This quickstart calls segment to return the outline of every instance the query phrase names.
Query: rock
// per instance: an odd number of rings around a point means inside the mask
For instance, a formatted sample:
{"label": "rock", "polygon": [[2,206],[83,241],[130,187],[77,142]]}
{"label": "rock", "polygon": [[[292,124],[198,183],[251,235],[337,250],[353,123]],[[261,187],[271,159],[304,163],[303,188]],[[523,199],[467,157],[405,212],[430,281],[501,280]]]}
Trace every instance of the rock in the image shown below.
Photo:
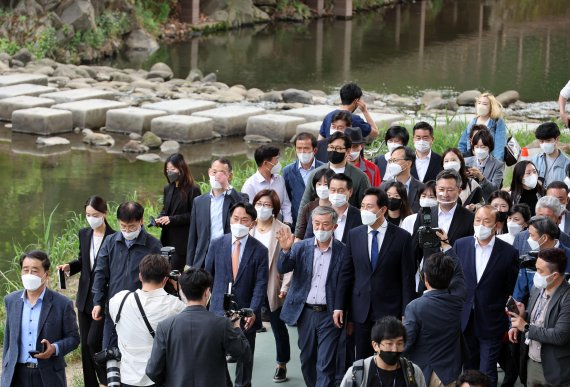
{"label": "rock", "polygon": [[12,57],[12,61],[15,61],[13,60],[19,61],[25,65],[31,61],[32,61],[33,57],[32,55],[27,48],[22,48]]}
{"label": "rock", "polygon": [[95,80],[96,80],[99,82],[107,82],[112,80],[112,76],[107,73],[101,72],[97,72],[95,76]]}
{"label": "rock", "polygon": [[314,135],[317,138],[319,134],[322,121],[311,121],[313,122],[309,122],[301,124],[297,126],[295,134],[306,133],[310,133]]}
{"label": "rock", "polygon": [[67,111],[40,107],[35,108],[25,109],[15,111],[12,115],[12,131],[17,132],[38,134],[41,135],[50,135],[60,133],[70,132],[73,130],[72,119],[72,113]]}
{"label": "rock", "polygon": [[214,130],[218,132],[223,136],[240,135],[245,135],[245,132],[248,118],[255,115],[265,114],[265,110],[257,107],[249,106],[237,106],[228,106],[215,109],[207,110],[194,113],[193,116],[210,118],[214,120]]}
{"label": "rock", "polygon": [[459,94],[459,95],[456,99],[457,104],[461,106],[474,106],[477,98],[481,95],[481,92],[477,90],[468,90]]}
{"label": "rock", "polygon": [[304,118],[307,122],[318,121],[322,121],[326,115],[332,111],[338,109],[334,106],[319,105],[317,106],[312,106],[292,109],[282,112],[282,114],[296,116]]}
{"label": "rock", "polygon": [[245,97],[246,96],[248,92],[246,88],[242,85],[235,85],[231,87],[230,87],[228,91],[238,94],[239,94],[243,97]]}
{"label": "rock", "polygon": [[151,149],[155,149],[159,148],[162,143],[162,142],[161,138],[156,135],[156,134],[149,131],[149,132],[144,133],[143,137],[142,138],[142,143],[147,146]]}
{"label": "rock", "polygon": [[313,95],[308,92],[302,90],[294,89],[288,89],[284,91],[283,90],[282,95],[284,102],[289,103],[294,103],[313,104]]}
{"label": "rock", "polygon": [[271,92],[267,92],[262,95],[260,100],[264,102],[271,102],[278,103],[283,102],[283,98],[281,93],[277,91],[269,91]]}
{"label": "rock", "polygon": [[40,74],[48,76],[52,76],[54,72],[54,70],[52,67],[48,66],[43,66],[35,69],[34,68],[34,73],[36,74]]}
{"label": "rock", "polygon": [[444,109],[448,108],[448,105],[450,101],[444,100],[444,99],[440,97],[436,97],[431,100],[425,107],[426,110],[433,110]]}
{"label": "rock", "polygon": [[135,133],[130,133],[129,136],[130,139],[135,140],[141,140],[142,138],[143,137],[139,134]]}
{"label": "rock", "polygon": [[31,108],[38,107],[50,107],[56,102],[52,100],[44,98],[29,96],[18,96],[16,97],[6,98],[0,100],[0,118],[6,120],[11,120],[13,112],[18,110]]}
{"label": "rock", "polygon": [[191,69],[187,77],[186,76],[186,80],[192,82],[201,81],[203,77],[203,75],[202,71],[196,68],[195,69]]}
{"label": "rock", "polygon": [[502,107],[506,107],[520,99],[520,96],[518,92],[514,90],[510,90],[502,93],[497,96],[496,95],[496,99],[504,106]]}
{"label": "rock", "polygon": [[235,103],[243,101],[244,97],[243,95],[234,92],[227,90],[229,91],[223,91],[219,92],[216,98],[216,101],[222,103]]}
{"label": "rock", "polygon": [[215,82],[211,82],[211,85],[217,88],[217,89],[222,91],[229,90],[230,87],[226,84],[221,82],[217,82],[217,81]]}
{"label": "rock", "polygon": [[401,106],[412,106],[416,105],[416,103],[415,99],[408,97],[403,97],[396,94],[391,94],[387,96],[386,95],[385,100],[386,102],[392,105]]}
{"label": "rock", "polygon": [[107,111],[113,109],[124,108],[129,106],[125,103],[103,99],[89,99],[53,105],[53,108],[71,111],[73,115],[73,125],[82,129],[85,128],[98,129],[105,125]]}
{"label": "rock", "polygon": [[67,139],[62,137],[39,137],[35,140],[37,145],[46,146],[67,145],[71,144],[69,143],[71,142]]}
{"label": "rock", "polygon": [[144,153],[148,152],[149,148],[141,143],[140,141],[132,140],[131,140],[125,144],[122,149],[123,152],[128,153]]}
{"label": "rock", "polygon": [[136,133],[141,135],[150,130],[151,124],[151,120],[157,117],[166,115],[167,113],[163,111],[139,108],[135,107],[130,107],[126,108],[109,110],[107,113],[106,124],[106,130],[110,132],[127,133]]}
{"label": "rock", "polygon": [[90,145],[101,146],[115,146],[115,141],[112,136],[108,135],[109,134],[97,133],[93,132],[91,129],[83,129],[82,132],[84,136],[82,141]]}
{"label": "rock", "polygon": [[41,95],[43,97],[52,99],[56,101],[56,103],[64,103],[84,100],[89,99],[99,99],[114,100],[115,97],[115,93],[110,91],[101,90],[93,88],[88,88],[86,89],[74,89],[63,91],[54,92]]}
{"label": "rock", "polygon": [[63,88],[71,81],[70,78],[63,76],[60,76],[56,77],[51,77],[49,78],[50,82],[50,84],[55,84],[57,87],[62,88]]}
{"label": "rock", "polygon": [[184,143],[189,143],[209,140],[213,138],[212,133],[214,124],[212,119],[200,117],[184,115],[171,115],[154,119],[151,123],[151,131],[164,139],[175,140]]}
{"label": "rock", "polygon": [[248,102],[260,102],[261,98],[264,94],[265,93],[261,90],[256,88],[253,88],[248,90],[245,96]]}
{"label": "rock", "polygon": [[33,84],[18,84],[10,86],[0,87],[0,99],[19,96],[39,96],[46,93],[54,92],[56,89],[52,87]]}
{"label": "rock", "polygon": [[319,90],[308,90],[308,94],[309,93],[315,97],[327,98],[327,94],[323,91]]}
{"label": "rock", "polygon": [[217,80],[217,75],[214,73],[210,73],[208,74],[202,78],[202,82],[216,82]]}
{"label": "rock", "polygon": [[124,82],[129,83],[133,82],[133,78],[129,75],[121,72],[115,72],[110,74],[110,80],[116,82]]}
{"label": "rock", "polygon": [[146,51],[153,52],[157,50],[159,46],[155,38],[151,35],[145,31],[141,29],[137,29],[130,33],[126,41],[126,45],[128,49],[136,51]]}
{"label": "rock", "polygon": [[168,72],[162,71],[151,71],[146,75],[146,79],[153,81],[157,79],[159,79],[163,81],[167,81],[171,79],[172,78],[172,74]]}
{"label": "rock", "polygon": [[160,156],[156,154],[152,153],[148,153],[150,154],[145,154],[136,156],[136,159],[141,161],[150,162],[159,162],[160,160]]}
{"label": "rock", "polygon": [[258,135],[269,138],[274,141],[285,142],[295,135],[297,126],[306,122],[304,118],[289,115],[269,114],[263,114],[250,117],[247,122],[246,135]]}
{"label": "rock", "polygon": [[91,85],[90,85],[86,83],[74,81],[72,81],[67,84],[67,86],[68,88],[73,89],[78,89],[91,88]]}
{"label": "rock", "polygon": [[72,25],[76,31],[92,31],[96,29],[95,16],[95,11],[90,1],[80,0],[68,2],[69,6],[64,9],[60,16],[62,22],[69,25]]}
{"label": "rock", "polygon": [[11,67],[15,69],[16,68],[21,68],[25,67],[25,65],[22,61],[15,59],[13,59],[11,63]]}
{"label": "rock", "polygon": [[244,141],[248,142],[249,143],[271,143],[272,141],[271,139],[261,135],[255,135],[252,134],[244,136]]}
{"label": "rock", "polygon": [[440,92],[436,91],[428,91],[424,93],[424,94],[421,98],[421,104],[425,106],[429,105],[433,100],[440,99],[442,98],[442,94]]}
{"label": "rock", "polygon": [[168,79],[169,79],[173,78],[174,74],[171,68],[166,64],[161,62],[156,62],[151,68],[149,72],[159,72],[168,73],[169,75]]}
{"label": "rock", "polygon": [[10,65],[12,58],[10,55],[4,52],[0,53],[0,61],[8,65]]}
{"label": "rock", "polygon": [[54,77],[66,77],[70,79],[74,79],[80,77],[75,70],[71,67],[66,65],[62,65],[60,64],[54,71],[52,75]]}
{"label": "rock", "polygon": [[166,140],[168,141],[164,141],[160,147],[161,152],[165,154],[171,154],[176,153],[178,152],[180,148],[180,144],[176,141],[170,140]]}

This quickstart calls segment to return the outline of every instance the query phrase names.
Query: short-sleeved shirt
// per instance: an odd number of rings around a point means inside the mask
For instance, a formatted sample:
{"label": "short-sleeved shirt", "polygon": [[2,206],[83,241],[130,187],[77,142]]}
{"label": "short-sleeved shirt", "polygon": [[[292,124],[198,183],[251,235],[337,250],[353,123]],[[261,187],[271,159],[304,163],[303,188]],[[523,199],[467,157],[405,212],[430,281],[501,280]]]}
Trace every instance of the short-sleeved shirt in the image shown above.
{"label": "short-sleeved shirt", "polygon": [[[320,131],[319,133],[322,137],[327,138],[330,136],[330,129],[332,122],[333,116],[341,110],[337,109],[326,115],[321,125]],[[352,117],[352,127],[360,127],[363,137],[367,137],[371,131],[371,126],[366,122],[359,116],[351,113]]]}

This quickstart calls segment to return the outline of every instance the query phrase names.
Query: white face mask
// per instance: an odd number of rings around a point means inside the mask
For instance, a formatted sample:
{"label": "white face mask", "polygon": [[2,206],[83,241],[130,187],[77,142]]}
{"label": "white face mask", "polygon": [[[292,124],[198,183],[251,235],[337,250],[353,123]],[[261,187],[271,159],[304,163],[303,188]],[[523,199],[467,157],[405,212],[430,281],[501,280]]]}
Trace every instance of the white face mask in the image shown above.
{"label": "white face mask", "polygon": [[449,170],[454,170],[458,172],[459,172],[461,167],[461,163],[458,161],[451,161],[449,162],[445,162],[444,165],[444,169]]}
{"label": "white face mask", "polygon": [[38,289],[42,284],[42,278],[32,274],[25,274],[21,276],[21,277],[24,288],[29,291],[34,291]]}
{"label": "white face mask", "polygon": [[378,218],[376,213],[366,210],[362,210],[361,213],[361,219],[363,224],[366,225],[371,225],[375,223]]}
{"label": "white face mask", "polygon": [[273,208],[259,207],[256,206],[255,208],[257,212],[258,218],[263,221],[267,220],[272,217],[273,213]]}
{"label": "white face mask", "polygon": [[537,186],[538,180],[538,175],[536,174],[530,174],[532,175],[525,176],[523,179],[523,184],[531,189],[533,189]]}
{"label": "white face mask", "polygon": [[479,160],[485,160],[489,155],[489,150],[484,148],[474,148],[474,154],[477,158]]}
{"label": "white face mask", "polygon": [[433,198],[420,198],[420,207],[426,208],[427,207],[434,207],[438,205],[438,203],[437,199]]}
{"label": "white face mask", "polygon": [[137,230],[132,232],[127,232],[121,231],[122,235],[123,235],[124,239],[131,241],[131,240],[135,240],[139,235],[141,231],[141,227]]}
{"label": "white face mask", "polygon": [[317,230],[319,231],[314,231],[314,234],[317,241],[323,243],[327,241],[331,238],[333,231],[331,230],[327,231],[323,230]]}
{"label": "white face mask", "polygon": [[554,142],[546,142],[540,144],[540,147],[544,153],[548,155],[553,153],[556,149],[556,143]]}
{"label": "white face mask", "polygon": [[316,189],[316,193],[319,198],[324,200],[329,198],[329,188],[326,186],[317,186]]}
{"label": "white face mask", "polygon": [[477,239],[481,240],[485,240],[490,237],[493,233],[493,228],[490,228],[483,225],[478,225],[480,226],[474,226],[475,236]]}
{"label": "white face mask", "polygon": [[310,163],[313,159],[313,153],[297,153],[297,157],[301,164],[306,164]]}
{"label": "white face mask", "polygon": [[538,273],[535,273],[533,278],[533,282],[534,286],[538,289],[546,289],[549,284],[548,279],[553,273],[549,275],[543,276]]}
{"label": "white face mask", "polygon": [[104,218],[102,217],[97,217],[86,215],[87,221],[92,229],[96,229],[101,226],[104,222]]}
{"label": "white face mask", "polygon": [[478,116],[482,116],[485,117],[489,115],[490,111],[490,107],[488,106],[481,105],[477,105],[476,109],[477,113]]}
{"label": "white face mask", "polygon": [[[538,251],[541,245],[539,241],[537,241],[533,240],[529,235],[529,239],[528,237],[527,242],[528,243],[531,249],[531,251]],[[540,241],[540,238],[539,239]]]}
{"label": "white face mask", "polygon": [[394,177],[400,174],[403,171],[402,166],[396,163],[389,163],[387,167],[387,172],[390,176],[394,176]]}
{"label": "white face mask", "polygon": [[215,176],[211,176],[209,177],[210,181],[210,184],[212,189],[222,189],[222,184],[218,181],[215,178]]}
{"label": "white face mask", "polygon": [[523,226],[518,224],[518,223],[511,221],[509,222],[507,222],[507,226],[509,234],[513,236],[514,236],[523,230]]}
{"label": "white face mask", "polygon": [[429,142],[424,140],[419,140],[414,142],[415,149],[419,152],[423,153],[428,151],[430,148],[431,147]]}
{"label": "white face mask", "polygon": [[347,203],[347,195],[334,193],[336,194],[330,194],[329,196],[329,200],[334,207],[341,207]]}
{"label": "white face mask", "polygon": [[230,225],[231,233],[236,239],[239,239],[245,237],[249,232],[249,227],[246,226],[238,223],[236,223]]}
{"label": "white face mask", "polygon": [[387,142],[387,145],[389,153],[392,153],[393,150],[397,148],[402,146],[402,145],[398,143],[392,142],[388,141],[390,142]]}
{"label": "white face mask", "polygon": [[280,162],[278,162],[270,169],[271,174],[276,175],[280,173],[282,168],[282,166]]}
{"label": "white face mask", "polygon": [[457,197],[455,200],[451,201],[444,201],[442,197],[446,194],[443,192],[441,192],[437,195],[441,198],[437,199],[437,200],[439,204],[453,204],[457,202]]}
{"label": "white face mask", "polygon": [[354,161],[358,159],[360,155],[360,152],[358,151],[356,152],[350,152],[349,156],[349,160],[352,161]]}

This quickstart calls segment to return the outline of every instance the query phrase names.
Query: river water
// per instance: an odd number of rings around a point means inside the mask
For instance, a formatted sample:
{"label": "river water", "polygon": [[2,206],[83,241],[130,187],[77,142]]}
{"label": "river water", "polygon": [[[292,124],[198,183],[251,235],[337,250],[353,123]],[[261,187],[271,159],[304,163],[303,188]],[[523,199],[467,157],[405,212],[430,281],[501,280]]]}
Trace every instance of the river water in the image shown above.
{"label": "river water", "polygon": [[[263,26],[196,38],[190,42],[166,45],[144,62],[119,57],[113,64],[119,67],[149,67],[158,60],[170,64],[178,77],[185,77],[191,68],[199,68],[206,72],[215,72],[219,80],[228,84],[241,84],[266,90],[293,87],[304,89],[321,89],[331,93],[346,80],[355,80],[366,90],[403,94],[412,94],[429,88],[459,90],[477,88],[497,93],[510,89],[518,90],[525,101],[554,100],[570,76],[568,69],[570,48],[569,0],[448,0],[434,0],[414,4],[402,5],[354,17],[352,21],[319,20],[304,24],[282,24]],[[80,134],[65,135],[72,141],[71,151],[56,148],[40,149],[35,146],[35,136],[12,134],[9,129],[0,127],[0,195],[3,199],[0,226],[0,270],[6,269],[14,254],[14,243],[23,246],[36,242],[43,233],[44,220],[57,205],[52,227],[55,233],[61,230],[72,211],[81,212],[86,198],[95,193],[118,203],[132,197],[135,191],[139,199],[159,199],[165,182],[161,163],[152,164],[133,160],[134,156],[121,155],[120,147],[127,139],[116,136],[118,146],[109,151],[93,149],[82,144]],[[210,144],[187,145],[182,148],[194,174],[199,177],[205,173],[212,155],[223,155],[239,161],[252,156],[252,150],[241,139],[233,138]]]}

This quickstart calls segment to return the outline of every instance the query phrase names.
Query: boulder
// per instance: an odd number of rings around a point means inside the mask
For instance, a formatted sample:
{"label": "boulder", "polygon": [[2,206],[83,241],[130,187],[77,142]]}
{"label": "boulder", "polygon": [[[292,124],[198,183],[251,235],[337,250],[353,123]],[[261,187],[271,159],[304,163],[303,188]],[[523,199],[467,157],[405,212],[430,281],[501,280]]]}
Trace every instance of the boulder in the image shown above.
{"label": "boulder", "polygon": [[168,79],[169,81],[172,77],[173,79],[174,74],[171,68],[166,64],[161,62],[156,62],[151,68],[149,72],[150,73],[157,72],[155,73],[160,73],[169,74]]}
{"label": "boulder", "polygon": [[168,72],[162,71],[151,71],[146,75],[146,79],[153,81],[159,79],[163,81],[167,81],[171,79],[172,78],[172,74]]}
{"label": "boulder", "polygon": [[129,50],[138,51],[148,51],[152,52],[156,51],[159,47],[158,43],[154,37],[147,32],[141,29],[137,29],[130,33],[126,41],[126,45]]}
{"label": "boulder", "polygon": [[161,138],[156,135],[156,134],[149,131],[149,132],[144,133],[143,137],[142,138],[142,144],[147,146],[151,149],[155,149],[159,148],[162,143],[162,142]]}
{"label": "boulder", "polygon": [[133,82],[133,78],[129,75],[118,71],[110,74],[111,75],[106,75],[109,79],[109,80],[117,82],[124,82],[129,83]]}
{"label": "boulder", "polygon": [[424,93],[424,94],[421,98],[421,104],[425,106],[429,105],[432,101],[438,99],[442,99],[442,95],[441,92],[435,91],[428,91]]}
{"label": "boulder", "polygon": [[309,93],[315,97],[327,98],[327,94],[323,91],[319,90],[308,90],[308,94]]}
{"label": "boulder", "polygon": [[283,100],[282,93],[277,91],[270,91],[265,93],[261,96],[260,100],[264,102],[271,102],[278,103],[283,102]]}
{"label": "boulder", "polygon": [[310,93],[302,90],[294,89],[288,89],[282,92],[283,101],[287,103],[294,103],[313,104],[313,95]]}
{"label": "boulder", "polygon": [[66,7],[60,15],[61,21],[66,24],[73,26],[76,31],[92,31],[96,29],[95,16],[95,11],[90,1],[82,0],[77,0],[68,2],[69,6]]}
{"label": "boulder", "polygon": [[514,90],[508,90],[496,96],[496,99],[505,107],[509,106],[510,104],[514,103],[520,99],[520,96],[518,92]]}
{"label": "boulder", "polygon": [[430,110],[449,109],[449,105],[451,101],[446,100],[440,97],[439,97],[432,99],[425,107],[426,110]]}
{"label": "boulder", "polygon": [[160,147],[161,152],[165,154],[171,154],[176,153],[178,152],[180,148],[180,144],[176,141],[172,140],[166,140],[168,141],[164,141]]}
{"label": "boulder", "polygon": [[242,85],[235,85],[231,87],[230,87],[228,91],[238,94],[239,94],[243,97],[245,97],[246,96],[248,92],[246,88]]}
{"label": "boulder", "polygon": [[202,82],[215,82],[217,81],[217,77],[215,73],[210,73],[208,74],[202,78]]}
{"label": "boulder", "polygon": [[82,132],[84,136],[82,141],[90,145],[101,146],[115,146],[115,141],[112,136],[106,134],[93,132],[91,129],[83,129]]}
{"label": "boulder", "polygon": [[461,106],[474,106],[477,98],[481,95],[481,92],[477,90],[468,90],[459,94],[459,95],[456,99],[457,104]]}
{"label": "boulder", "polygon": [[65,145],[69,145],[70,143],[71,142],[67,139],[62,137],[38,137],[36,140],[36,144],[42,146],[48,146]]}
{"label": "boulder", "polygon": [[159,155],[152,153],[147,153],[149,154],[144,154],[136,156],[136,159],[141,161],[150,162],[157,162],[161,161]]}
{"label": "boulder", "polygon": [[235,92],[229,90],[227,91],[220,91],[216,97],[216,101],[222,103],[235,103],[243,101],[244,97],[244,96]]}
{"label": "boulder", "polygon": [[192,82],[201,81],[203,77],[203,75],[202,71],[196,68],[195,69],[191,69],[187,77],[186,76],[186,80]]}
{"label": "boulder", "polygon": [[255,88],[253,88],[248,90],[245,96],[247,100],[247,101],[256,103],[261,101],[261,97],[265,94],[262,90]]}
{"label": "boulder", "polygon": [[141,143],[140,141],[135,140],[131,140],[125,144],[122,149],[123,152],[128,153],[144,153],[148,152],[149,148]]}
{"label": "boulder", "polygon": [[31,61],[32,61],[33,57],[32,55],[27,48],[22,48],[12,57],[12,61],[13,60],[19,61],[25,65]]}

